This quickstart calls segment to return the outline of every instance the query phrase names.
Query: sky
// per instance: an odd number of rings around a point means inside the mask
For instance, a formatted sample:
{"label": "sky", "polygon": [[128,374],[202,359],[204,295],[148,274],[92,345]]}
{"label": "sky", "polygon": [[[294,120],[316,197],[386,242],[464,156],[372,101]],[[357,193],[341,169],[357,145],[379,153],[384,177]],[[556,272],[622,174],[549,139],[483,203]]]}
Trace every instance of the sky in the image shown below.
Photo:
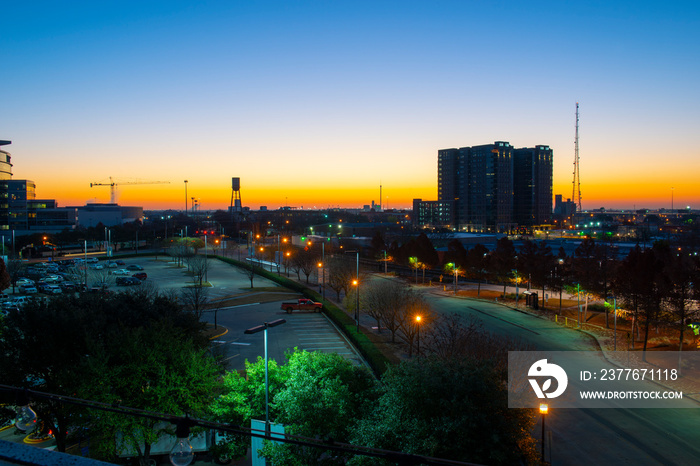
{"label": "sky", "polygon": [[195,198],[201,209],[225,209],[231,202],[231,177],[240,177],[242,203],[252,208],[289,206],[306,208],[357,207],[379,201],[387,208],[411,207],[412,198],[437,199],[437,150],[507,141],[517,148],[548,144],[554,151],[553,193],[572,198],[576,102],[580,105],[579,143],[582,208],[700,208],[700,149],[696,138],[700,129],[700,6],[697,2],[543,1],[341,1],[66,1],[2,2],[3,29],[0,33],[0,139],[10,140],[14,179],[34,180],[38,198],[56,199],[61,206],[110,201],[110,187],[89,184],[117,182],[118,200],[122,205],[182,209]]}

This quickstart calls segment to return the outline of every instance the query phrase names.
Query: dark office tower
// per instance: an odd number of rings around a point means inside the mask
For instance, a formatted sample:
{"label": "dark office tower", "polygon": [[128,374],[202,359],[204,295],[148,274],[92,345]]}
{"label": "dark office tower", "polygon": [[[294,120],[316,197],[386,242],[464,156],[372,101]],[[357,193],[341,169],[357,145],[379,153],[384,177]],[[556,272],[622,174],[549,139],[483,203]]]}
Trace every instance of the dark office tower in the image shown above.
{"label": "dark office tower", "polygon": [[527,226],[544,224],[550,221],[552,216],[553,152],[548,146],[540,145],[533,148],[522,148],[513,150],[514,184],[514,219],[517,224]]}

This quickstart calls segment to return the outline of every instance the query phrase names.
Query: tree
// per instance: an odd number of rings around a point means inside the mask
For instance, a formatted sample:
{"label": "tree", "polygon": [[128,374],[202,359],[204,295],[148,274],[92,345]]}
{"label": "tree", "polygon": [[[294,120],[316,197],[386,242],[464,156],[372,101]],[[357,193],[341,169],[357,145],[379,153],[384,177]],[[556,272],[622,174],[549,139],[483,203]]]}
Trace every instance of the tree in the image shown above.
{"label": "tree", "polygon": [[[375,387],[376,383],[371,373],[364,367],[354,365],[336,353],[296,351],[287,355],[288,361],[281,369],[283,384],[273,398],[278,414],[276,421],[285,424],[285,433],[346,443],[349,439],[350,432],[357,422],[368,414],[378,394]],[[317,448],[303,447],[289,444],[273,445],[266,446],[264,456],[274,464],[344,464],[347,459],[336,453]]]}
{"label": "tree", "polygon": [[340,295],[341,291],[347,295],[352,281],[355,277],[356,271],[356,264],[349,260],[349,257],[343,255],[326,259],[326,266],[327,272],[326,283],[330,288],[336,292],[337,301],[340,301]]}
{"label": "tree", "polygon": [[319,256],[311,249],[306,247],[302,249],[298,249],[293,257],[292,262],[298,273],[299,270],[305,274],[307,285],[309,282],[309,278],[312,273],[317,267]]}
{"label": "tree", "polygon": [[[358,420],[366,415],[377,397],[374,378],[364,367],[355,366],[335,353],[309,352],[296,350],[286,355],[287,365],[278,365],[274,360],[269,361],[270,413],[271,421],[285,424],[285,433],[342,442],[347,442],[352,428]],[[264,359],[258,358],[257,362],[246,362],[246,378],[235,372],[224,375],[222,395],[212,404],[212,411],[217,421],[249,426],[251,419],[264,419],[265,405]],[[322,450],[284,444],[286,445],[267,445],[264,449],[264,455],[275,464],[320,464],[321,457],[328,455]],[[218,448],[233,457],[245,455],[247,439],[231,436]]]}
{"label": "tree", "polygon": [[202,287],[204,278],[207,274],[208,270],[208,263],[207,259],[203,256],[199,255],[195,255],[187,259],[189,269],[193,277],[193,281],[196,286]]}
{"label": "tree", "polygon": [[506,237],[498,239],[496,249],[492,252],[489,264],[490,268],[493,272],[503,284],[504,288],[504,295],[505,297],[507,284],[509,283],[511,274],[515,264],[515,249],[512,241]]}
{"label": "tree", "polygon": [[[104,359],[92,364],[99,367],[101,376],[100,383],[91,385],[89,389],[90,398],[107,403],[117,403],[134,408],[177,415],[203,416],[214,398],[218,368],[206,350],[197,347],[193,342],[181,339],[176,328],[163,326],[149,329],[141,328],[115,336],[106,349]],[[101,445],[101,450],[121,451],[130,450],[135,451],[142,465],[149,464],[151,446],[164,434],[174,434],[174,426],[153,420],[110,413],[92,417],[91,427],[93,431],[117,432],[121,434],[113,446],[110,440]]]}
{"label": "tree", "polygon": [[679,334],[679,350],[682,350],[684,331],[686,327],[686,320],[692,315],[693,291],[693,287],[698,274],[697,262],[688,256],[678,254],[673,256],[666,266],[666,272],[670,277],[671,288],[667,299],[671,314],[678,324]]}
{"label": "tree", "polygon": [[209,303],[209,289],[196,283],[182,289],[180,293],[180,298],[184,309],[191,311],[196,315],[198,320],[200,320]]}
{"label": "tree", "polygon": [[[535,422],[534,410],[508,409],[506,375],[489,360],[461,359],[442,359],[427,357],[404,362],[389,369],[381,378],[384,390],[372,415],[363,419],[353,430],[352,443],[373,447],[481,464],[515,464],[526,458],[527,462],[536,460],[534,441],[529,434]],[[352,460],[349,464],[390,464],[373,459],[359,457]]]}
{"label": "tree", "polygon": [[468,254],[462,243],[458,239],[454,239],[449,242],[447,248],[447,252],[445,256],[445,262],[450,263],[454,263],[458,266],[464,269],[468,268]]}
{"label": "tree", "polygon": [[[19,387],[34,388],[51,393],[101,400],[108,398],[118,390],[114,373],[122,371],[123,364],[130,364],[129,381],[120,382],[136,384],[156,383],[156,377],[165,372],[180,374],[180,368],[167,365],[176,362],[173,358],[162,362],[156,372],[146,370],[145,365],[152,352],[164,352],[171,355],[190,349],[201,351],[207,347],[208,339],[200,333],[203,327],[191,313],[183,311],[177,303],[170,298],[140,289],[132,292],[112,295],[93,294],[63,295],[48,301],[32,301],[20,311],[11,310],[1,323],[3,337],[0,341],[0,380]],[[65,451],[65,438],[67,430],[80,419],[62,404],[42,403],[37,406],[38,415],[54,430],[59,451]],[[197,388],[186,385],[192,381],[183,377],[173,381],[172,390],[181,390],[183,395]],[[120,394],[122,404],[138,408],[137,401],[129,397],[129,389]],[[133,343],[134,349],[130,359],[125,359],[123,346]],[[162,335],[162,340],[150,340],[148,335]],[[209,367],[205,360],[196,365],[203,368]],[[159,348],[151,348],[148,344],[159,342]],[[144,362],[143,370],[139,369],[139,362]]]}
{"label": "tree", "polygon": [[0,291],[7,289],[11,284],[11,279],[6,266],[4,260],[0,258]]}
{"label": "tree", "polygon": [[471,276],[477,278],[478,282],[477,296],[480,296],[480,286],[486,275],[489,264],[490,255],[488,255],[489,251],[483,244],[477,244],[469,250],[466,256],[466,266],[469,271]]}
{"label": "tree", "polygon": [[551,252],[551,248],[543,241],[537,242],[526,240],[523,244],[518,253],[518,257],[517,261],[519,268],[522,273],[527,273],[531,278],[533,286],[542,288],[542,305],[544,309],[545,297],[545,289],[546,283],[550,280],[553,268],[555,263],[555,259]]}

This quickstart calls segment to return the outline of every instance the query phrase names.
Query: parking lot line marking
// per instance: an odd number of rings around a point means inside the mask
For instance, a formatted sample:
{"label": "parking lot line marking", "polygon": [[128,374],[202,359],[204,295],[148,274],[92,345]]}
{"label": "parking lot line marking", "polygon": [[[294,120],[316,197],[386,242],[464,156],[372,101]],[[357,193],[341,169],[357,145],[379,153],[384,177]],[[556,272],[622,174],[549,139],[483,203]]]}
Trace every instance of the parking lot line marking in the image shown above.
{"label": "parking lot line marking", "polygon": [[347,349],[347,347],[329,347],[331,348],[323,347],[315,347],[311,348],[302,348],[308,351],[323,350],[332,350],[343,349]]}

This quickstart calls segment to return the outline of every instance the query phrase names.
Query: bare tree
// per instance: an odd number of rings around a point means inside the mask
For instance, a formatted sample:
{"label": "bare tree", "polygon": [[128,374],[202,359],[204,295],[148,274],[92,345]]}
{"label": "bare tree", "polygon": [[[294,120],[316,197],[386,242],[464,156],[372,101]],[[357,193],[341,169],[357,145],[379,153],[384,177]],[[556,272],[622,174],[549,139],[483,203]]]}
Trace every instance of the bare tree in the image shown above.
{"label": "bare tree", "polygon": [[187,259],[188,267],[193,277],[193,282],[197,285],[201,287],[203,284],[203,280],[207,273],[208,269],[208,262],[204,256],[198,255],[193,255]]}
{"label": "bare tree", "polygon": [[340,295],[341,291],[347,295],[353,279],[355,278],[356,270],[356,266],[345,256],[338,256],[326,260],[327,266],[327,278],[326,283],[330,288],[336,292],[337,301],[340,301]]}
{"label": "bare tree", "polygon": [[183,288],[180,294],[180,299],[184,308],[192,312],[196,315],[198,320],[201,320],[203,313],[207,309],[209,302],[208,293],[209,289],[195,284],[194,285]]}
{"label": "bare tree", "polygon": [[399,309],[401,311],[395,315],[398,328],[398,335],[409,347],[409,357],[412,357],[414,345],[416,343],[421,327],[429,326],[434,319],[434,314],[430,306],[422,295],[407,287],[404,297],[404,301]]}
{"label": "bare tree", "polygon": [[306,275],[306,283],[309,284],[309,278],[312,272],[316,269],[316,265],[318,261],[318,255],[311,250],[306,248],[297,251],[292,260],[292,263],[295,268],[298,268],[297,275],[299,270]]}

